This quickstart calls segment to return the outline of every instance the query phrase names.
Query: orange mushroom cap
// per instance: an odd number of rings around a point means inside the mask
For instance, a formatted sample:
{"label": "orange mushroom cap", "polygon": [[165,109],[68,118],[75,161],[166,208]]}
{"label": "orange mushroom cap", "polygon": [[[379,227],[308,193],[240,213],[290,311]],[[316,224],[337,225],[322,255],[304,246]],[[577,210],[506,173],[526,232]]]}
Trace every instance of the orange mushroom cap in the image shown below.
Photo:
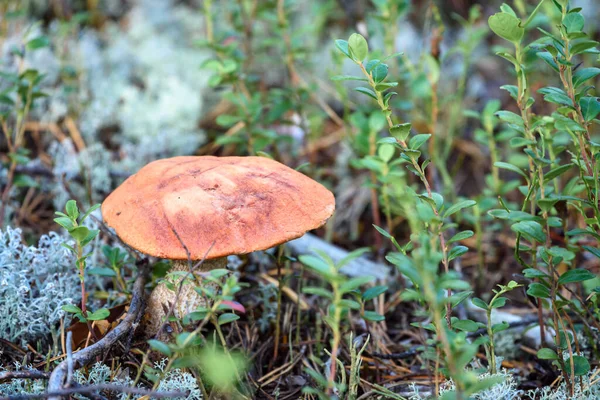
{"label": "orange mushroom cap", "polygon": [[184,244],[193,260],[208,259],[263,250],[299,237],[308,231],[322,226],[335,210],[334,195],[322,185],[306,176],[276,161],[262,157],[181,156],[152,162],[130,177],[109,196],[102,205],[102,214],[106,223],[113,228],[124,242],[143,253],[157,257],[172,259],[188,259]]}

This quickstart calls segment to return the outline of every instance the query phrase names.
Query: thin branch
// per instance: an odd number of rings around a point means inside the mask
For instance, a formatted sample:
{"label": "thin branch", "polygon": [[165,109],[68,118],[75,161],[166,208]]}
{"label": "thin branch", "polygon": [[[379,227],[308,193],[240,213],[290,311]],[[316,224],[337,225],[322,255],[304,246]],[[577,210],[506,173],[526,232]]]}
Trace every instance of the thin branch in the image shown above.
{"label": "thin branch", "polygon": [[[74,368],[80,368],[94,361],[97,355],[104,353],[120,339],[136,328],[145,308],[144,299],[144,288],[146,281],[147,268],[143,268],[140,272],[134,284],[133,294],[128,313],[121,323],[100,340],[92,345],[74,354],[72,360]],[[64,395],[71,393],[81,393],[76,391],[72,392],[64,392],[65,388],[70,382],[66,381],[69,368],[69,361],[64,359],[54,370],[49,379],[48,390],[48,394],[36,397],[47,397],[51,400],[58,400]]]}
{"label": "thin branch", "polygon": [[73,361],[72,342],[72,331],[68,331],[67,334],[66,350],[67,354],[67,384],[71,383],[73,380],[73,375],[74,365]]}
{"label": "thin branch", "polygon": [[2,397],[0,397],[0,400],[24,400],[44,398],[49,398],[67,396],[73,394],[93,394],[100,391],[110,391],[134,394],[139,394],[148,396],[148,398],[164,398],[187,397],[189,393],[180,391],[174,391],[166,392],[154,391],[137,387],[132,387],[123,385],[111,384],[96,384],[98,385],[81,386],[50,391],[45,393],[37,394],[25,394]]}
{"label": "thin branch", "polygon": [[45,372],[37,370],[21,370],[19,371],[8,371],[0,372],[0,383],[1,383],[15,379],[29,379],[33,380],[38,379],[45,379],[43,380],[49,379],[50,373]]}

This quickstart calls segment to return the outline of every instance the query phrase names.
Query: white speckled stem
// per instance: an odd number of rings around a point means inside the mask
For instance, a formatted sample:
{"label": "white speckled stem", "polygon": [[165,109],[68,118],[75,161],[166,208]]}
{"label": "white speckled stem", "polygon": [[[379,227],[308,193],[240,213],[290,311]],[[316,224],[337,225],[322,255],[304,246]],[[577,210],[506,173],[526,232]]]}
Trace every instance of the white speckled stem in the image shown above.
{"label": "white speckled stem", "polygon": [[[181,280],[179,277],[170,281],[175,284],[175,290],[171,290],[163,283],[158,284],[154,289],[149,297],[144,319],[146,327],[145,332],[147,336],[153,336],[157,334],[165,319],[167,313],[174,301],[175,305],[173,311],[173,315],[178,318],[182,318],[187,314],[206,304],[206,299],[197,293],[193,288],[198,284],[189,280],[184,283],[177,298]],[[227,257],[223,257],[210,260],[205,260],[201,265],[194,269],[194,273],[197,274],[215,269],[226,268],[227,264]],[[183,260],[174,260],[173,265],[170,271],[189,271],[189,266],[187,261]]]}

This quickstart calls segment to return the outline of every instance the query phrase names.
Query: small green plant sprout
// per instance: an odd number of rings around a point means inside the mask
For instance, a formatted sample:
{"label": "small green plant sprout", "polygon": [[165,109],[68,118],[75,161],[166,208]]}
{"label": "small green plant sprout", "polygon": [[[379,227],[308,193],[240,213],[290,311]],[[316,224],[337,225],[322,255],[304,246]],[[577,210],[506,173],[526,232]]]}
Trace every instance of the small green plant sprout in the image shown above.
{"label": "small green plant sprout", "polygon": [[359,336],[355,338],[351,332],[348,338],[348,347],[350,350],[350,375],[348,381],[348,391],[347,400],[356,400],[358,397],[358,390],[360,379],[360,375],[362,363],[362,355],[366,349],[370,339],[369,335],[366,338]]}
{"label": "small green plant sprout", "polygon": [[200,307],[195,311],[187,315],[183,320],[184,324],[208,318],[217,330],[222,338],[222,345],[225,346],[225,341],[220,330],[220,326],[230,323],[239,319],[239,315],[231,312],[223,312],[226,311],[244,311],[243,307],[234,301],[234,295],[241,290],[241,286],[236,276],[232,274],[227,269],[215,269],[203,275],[204,285],[196,286],[195,290],[200,294],[209,298],[209,304],[217,302],[218,306],[214,309],[205,307]]}
{"label": "small green plant sprout", "polygon": [[100,267],[88,268],[88,274],[106,277],[111,277],[113,280],[114,288],[123,294],[128,292],[127,284],[124,277],[125,267],[129,261],[127,252],[120,249],[121,248],[104,245],[102,248],[102,252],[107,262],[106,266]]}
{"label": "small green plant sprout", "polygon": [[368,288],[363,293],[357,289],[352,292],[351,293],[356,300],[360,305],[360,316],[367,321],[373,322],[377,322],[384,321],[385,317],[377,312],[376,311],[366,310],[367,303],[373,300],[386,293],[388,289],[388,287],[384,285],[379,285]]}
{"label": "small green plant sprout", "polygon": [[[102,251],[106,262],[103,266],[88,268],[87,274],[110,278],[112,279],[113,287],[113,291],[97,291],[95,297],[105,299],[109,305],[112,301],[120,299],[122,301],[123,296],[130,293],[127,284],[126,273],[132,259],[128,257],[127,252],[117,247],[112,247],[104,244]],[[160,262],[157,262],[154,268],[160,268]]]}
{"label": "small green plant sprout", "polygon": [[[320,287],[303,287],[303,293],[316,295],[326,300],[329,304],[328,311],[324,319],[332,332],[329,370],[324,376],[312,369],[306,370],[311,376],[325,391],[312,387],[305,387],[304,393],[316,394],[323,399],[329,399],[333,393],[345,393],[347,389],[345,382],[345,371],[343,365],[338,359],[338,352],[341,344],[343,327],[342,326],[343,318],[349,314],[352,310],[361,312],[363,318],[370,321],[380,321],[385,320],[383,316],[373,311],[365,311],[364,303],[373,299],[387,290],[383,285],[369,289],[362,294],[358,292],[360,287],[372,281],[373,277],[365,276],[348,279],[340,270],[344,265],[364,254],[369,249],[358,249],[350,253],[336,264],[327,254],[319,252],[319,256],[303,255],[299,257],[300,261],[329,284],[330,290]],[[338,383],[337,379],[337,369],[341,371],[343,379]],[[347,297],[352,294],[358,301]]]}
{"label": "small green plant sprout", "polygon": [[59,212],[54,212],[58,217],[53,220],[67,230],[69,234],[74,241],[74,245],[63,243],[62,245],[70,251],[76,258],[76,266],[78,270],[81,286],[81,307],[70,305],[62,306],[62,310],[72,313],[82,322],[87,322],[91,332],[93,332],[90,321],[105,319],[109,314],[109,310],[105,308],[98,309],[94,312],[87,311],[86,302],[85,277],[86,263],[87,258],[91,255],[91,252],[84,253],[85,247],[98,235],[99,231],[95,229],[90,229],[82,224],[92,212],[99,208],[101,204],[97,204],[91,207],[82,215],[75,200],[69,200],[66,204],[65,209],[65,213]]}
{"label": "small green plant sprout", "polygon": [[494,335],[499,332],[508,329],[508,323],[504,322],[492,324],[492,313],[494,309],[503,307],[506,303],[507,299],[503,295],[523,285],[521,285],[514,281],[510,281],[507,285],[498,285],[499,289],[493,289],[494,296],[489,303],[485,303],[481,298],[472,298],[472,304],[486,311],[487,324],[482,326],[487,329],[488,337],[488,341],[486,344],[486,352],[488,357],[489,363],[490,374],[494,375],[498,372],[496,362],[494,342]]}

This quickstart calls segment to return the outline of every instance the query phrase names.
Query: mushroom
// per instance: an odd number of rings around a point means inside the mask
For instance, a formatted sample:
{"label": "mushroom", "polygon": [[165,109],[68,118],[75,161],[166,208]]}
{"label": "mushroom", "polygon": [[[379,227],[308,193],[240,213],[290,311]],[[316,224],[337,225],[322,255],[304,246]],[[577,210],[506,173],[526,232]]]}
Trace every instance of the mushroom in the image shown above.
{"label": "mushroom", "polygon": [[[302,174],[276,161],[262,157],[181,156],[151,162],[129,178],[106,198],[102,206],[102,214],[105,221],[126,244],[143,253],[156,257],[173,260],[172,271],[189,271],[188,260],[205,260],[194,273],[226,267],[228,255],[239,255],[270,248],[301,236],[308,231],[322,226],[333,213],[335,206],[333,194],[322,185]],[[156,334],[164,319],[166,311],[175,300],[176,294],[161,282],[149,296],[145,331],[150,336]],[[184,285],[174,309],[175,316],[179,318],[205,304],[206,300],[193,289],[193,285]]]}

